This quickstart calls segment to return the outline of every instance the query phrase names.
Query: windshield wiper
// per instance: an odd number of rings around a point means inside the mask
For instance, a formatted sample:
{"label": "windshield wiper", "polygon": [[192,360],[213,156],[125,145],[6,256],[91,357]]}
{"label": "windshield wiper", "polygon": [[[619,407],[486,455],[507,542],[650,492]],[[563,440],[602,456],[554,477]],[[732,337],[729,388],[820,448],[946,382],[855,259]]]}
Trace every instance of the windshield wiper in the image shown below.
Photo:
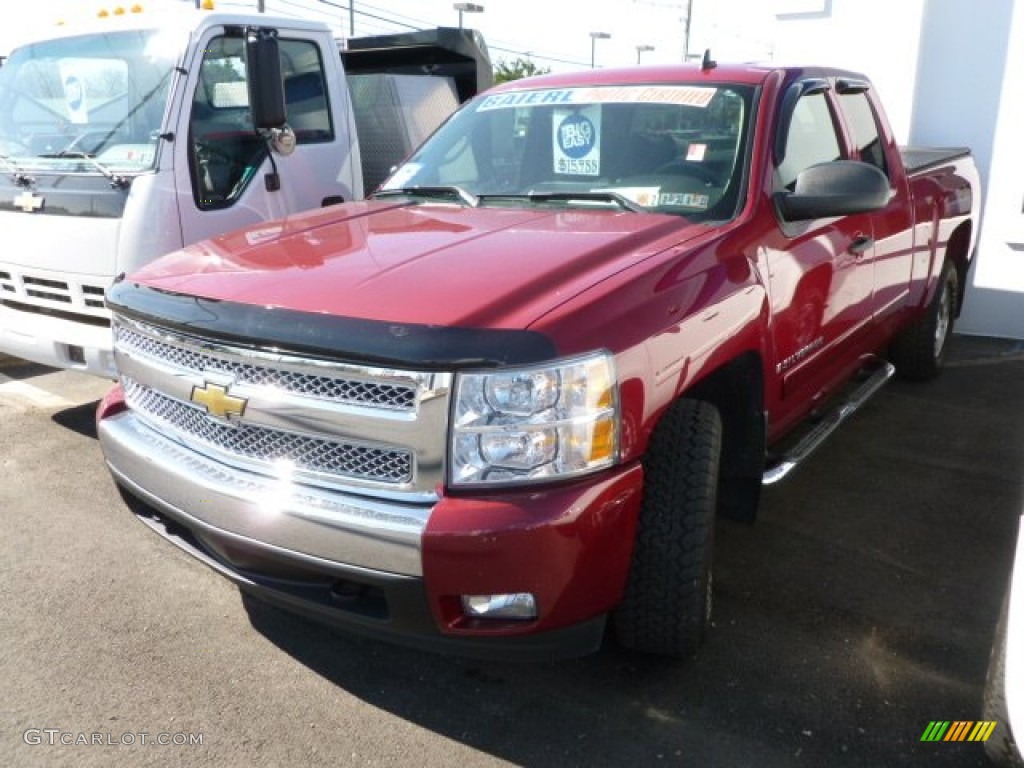
{"label": "windshield wiper", "polygon": [[479,203],[479,198],[457,186],[416,186],[410,187],[380,190],[371,195],[372,199],[391,196],[410,196],[432,198],[456,198],[469,207],[477,207]]}
{"label": "windshield wiper", "polygon": [[114,173],[105,166],[99,162],[91,155],[82,151],[68,150],[64,150],[52,154],[40,155],[40,157],[48,158],[67,159],[78,159],[85,160],[109,180],[111,187],[119,189],[124,189],[130,186],[131,182],[131,177]]}
{"label": "windshield wiper", "polygon": [[575,201],[590,201],[614,203],[622,209],[637,213],[647,213],[647,209],[639,205],[623,195],[613,191],[577,191],[571,192],[534,193],[525,195],[527,199],[537,202],[562,201],[570,202]]}
{"label": "windshield wiper", "polygon": [[35,179],[24,172],[22,168],[6,155],[0,154],[0,161],[3,161],[12,172],[12,177],[16,186],[27,187],[34,183]]}

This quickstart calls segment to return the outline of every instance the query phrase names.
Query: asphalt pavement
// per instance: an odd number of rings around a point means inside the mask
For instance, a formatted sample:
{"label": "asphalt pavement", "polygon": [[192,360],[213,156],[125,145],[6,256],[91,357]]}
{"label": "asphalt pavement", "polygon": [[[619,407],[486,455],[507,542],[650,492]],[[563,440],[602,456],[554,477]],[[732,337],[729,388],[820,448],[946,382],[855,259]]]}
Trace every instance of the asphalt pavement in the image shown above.
{"label": "asphalt pavement", "polygon": [[408,650],[344,634],[243,598],[230,583],[150,532],[127,511],[102,463],[91,417],[105,382],[0,358],[0,763],[12,766],[496,766],[986,766],[980,744],[921,743],[929,720],[980,720],[982,690],[1024,489],[1024,347],[1015,342],[956,337],[950,367],[939,380],[926,384],[890,383],[793,477],[766,491],[759,520],[752,526],[722,521],[716,529],[715,616],[707,647],[688,664],[643,659],[612,648],[585,659],[540,665],[462,660]]}

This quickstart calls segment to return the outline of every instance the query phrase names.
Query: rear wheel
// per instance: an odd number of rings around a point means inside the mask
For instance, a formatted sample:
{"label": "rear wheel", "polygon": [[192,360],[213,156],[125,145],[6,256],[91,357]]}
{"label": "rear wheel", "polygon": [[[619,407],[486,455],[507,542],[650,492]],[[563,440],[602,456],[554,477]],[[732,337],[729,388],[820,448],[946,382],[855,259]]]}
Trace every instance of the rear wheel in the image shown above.
{"label": "rear wheel", "polygon": [[946,261],[940,274],[938,287],[930,305],[924,315],[898,335],[890,345],[889,358],[895,366],[897,375],[904,379],[921,381],[931,379],[938,375],[945,362],[952,333],[958,297],[958,275],[951,262]]}
{"label": "rear wheel", "polygon": [[681,400],[672,405],[654,431],[644,465],[644,491],[632,563],[625,594],[613,617],[617,638],[624,647],[646,653],[680,657],[692,655],[702,643],[711,614],[713,532],[721,446],[721,423],[717,410],[705,401]]}

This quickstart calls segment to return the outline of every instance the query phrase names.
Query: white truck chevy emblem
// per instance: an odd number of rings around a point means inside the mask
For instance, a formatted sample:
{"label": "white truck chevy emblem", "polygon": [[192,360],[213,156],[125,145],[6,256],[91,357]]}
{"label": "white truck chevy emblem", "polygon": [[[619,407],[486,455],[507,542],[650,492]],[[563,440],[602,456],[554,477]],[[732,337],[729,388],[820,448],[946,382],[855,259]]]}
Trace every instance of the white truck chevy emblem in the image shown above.
{"label": "white truck chevy emblem", "polygon": [[13,199],[13,204],[25,212],[31,212],[41,210],[44,204],[44,198],[31,191],[24,191]]}

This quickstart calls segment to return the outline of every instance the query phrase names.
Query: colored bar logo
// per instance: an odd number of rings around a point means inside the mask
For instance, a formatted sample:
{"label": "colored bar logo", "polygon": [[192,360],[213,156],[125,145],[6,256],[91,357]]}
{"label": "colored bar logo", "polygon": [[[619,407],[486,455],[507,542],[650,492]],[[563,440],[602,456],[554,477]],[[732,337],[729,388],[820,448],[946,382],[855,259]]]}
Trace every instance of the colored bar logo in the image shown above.
{"label": "colored bar logo", "polygon": [[984,742],[989,739],[997,725],[997,721],[930,721],[919,741],[926,742],[936,742],[940,741],[955,742],[971,741],[976,742]]}

